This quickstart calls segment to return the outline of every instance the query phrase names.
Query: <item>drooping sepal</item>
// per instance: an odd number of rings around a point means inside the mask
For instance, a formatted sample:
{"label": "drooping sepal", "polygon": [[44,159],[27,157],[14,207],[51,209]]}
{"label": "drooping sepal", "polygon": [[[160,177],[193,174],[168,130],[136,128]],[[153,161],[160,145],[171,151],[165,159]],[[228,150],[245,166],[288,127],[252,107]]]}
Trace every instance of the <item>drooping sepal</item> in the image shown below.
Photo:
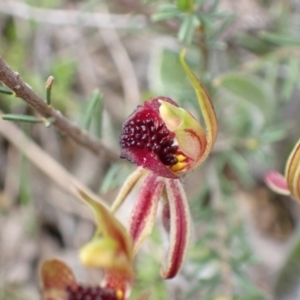
{"label": "drooping sepal", "polygon": [[[164,218],[165,226],[169,223],[170,227],[170,243],[168,252],[168,256],[166,264],[162,267],[161,272],[161,276],[166,279],[173,278],[180,271],[184,258],[186,254],[189,242],[190,236],[190,216],[187,199],[182,185],[179,179],[165,179],[166,198],[168,199],[168,203],[169,204],[165,203],[165,213]],[[170,217],[169,222],[168,222],[167,218]]]}
{"label": "drooping sepal", "polygon": [[153,173],[149,173],[142,185],[141,189],[136,200],[130,219],[129,227],[129,231],[134,243],[134,253],[136,253],[140,247],[141,243],[151,234],[156,217],[157,208],[162,192],[165,183],[164,182],[163,178],[157,176]]}

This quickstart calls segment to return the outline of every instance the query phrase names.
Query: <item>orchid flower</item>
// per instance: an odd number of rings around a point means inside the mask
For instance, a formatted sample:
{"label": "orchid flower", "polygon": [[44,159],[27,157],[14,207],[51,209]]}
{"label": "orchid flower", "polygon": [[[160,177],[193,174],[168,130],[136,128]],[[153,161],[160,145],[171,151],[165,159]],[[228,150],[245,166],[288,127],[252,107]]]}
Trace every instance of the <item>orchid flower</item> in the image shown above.
{"label": "orchid flower", "polygon": [[272,171],[268,172],[265,176],[265,181],[269,188],[276,192],[280,194],[286,195],[290,195],[298,201],[300,201],[300,143],[300,139],[293,149],[290,155],[286,164],[285,172],[285,176],[276,171]]}
{"label": "orchid flower", "polygon": [[102,284],[98,286],[87,286],[77,283],[74,275],[69,267],[62,261],[55,259],[48,260],[43,263],[41,267],[41,287],[43,300],[105,300],[123,300],[128,299],[134,276],[133,267],[133,248],[132,241],[122,224],[118,221],[106,206],[94,196],[89,195],[82,190],[77,189],[79,197],[90,207],[94,214],[97,227],[96,233],[91,241],[80,250],[79,258],[84,266],[91,267],[100,268],[104,270],[104,279]]}
{"label": "orchid flower", "polygon": [[161,270],[161,277],[166,278],[172,278],[179,272],[186,253],[189,240],[190,216],[187,199],[180,178],[200,165],[209,155],[215,142],[217,134],[217,122],[213,104],[204,88],[190,69],[184,59],[185,51],[180,53],[180,61],[195,91],[203,117],[206,129],[204,129],[190,113],[176,104],[172,99],[162,96],[154,98],[137,107],[124,124],[120,138],[121,152],[121,157],[139,166],[128,178],[122,187],[116,200],[111,208],[112,212],[116,211],[139,180],[143,177],[145,178],[138,195],[130,218],[129,231],[134,243],[134,253],[136,253],[144,240],[152,231],[156,216],[159,200],[163,197],[163,223],[165,228],[170,234],[170,244],[166,263]]}

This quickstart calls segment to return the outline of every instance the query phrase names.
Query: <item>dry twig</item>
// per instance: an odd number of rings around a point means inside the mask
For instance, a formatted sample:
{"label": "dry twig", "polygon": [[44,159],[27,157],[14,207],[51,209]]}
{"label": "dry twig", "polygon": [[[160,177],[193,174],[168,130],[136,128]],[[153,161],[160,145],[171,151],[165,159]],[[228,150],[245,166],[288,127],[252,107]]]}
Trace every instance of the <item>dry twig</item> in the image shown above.
{"label": "dry twig", "polygon": [[96,154],[100,155],[104,153],[108,159],[113,160],[119,159],[119,155],[118,155],[113,151],[109,149],[99,140],[90,136],[84,131],[73,124],[58,111],[52,107],[47,105],[28,85],[21,80],[19,75],[17,72],[13,72],[0,56],[0,80],[9,88],[14,92],[17,97],[21,98],[25,101],[31,106],[41,115],[46,119],[53,118],[53,125],[59,130],[67,136],[71,138],[79,144],[87,148]]}
{"label": "dry twig", "polygon": [[0,3],[0,12],[9,15],[21,18],[27,20],[32,20],[41,23],[45,23],[62,26],[63,25],[68,26],[77,25],[83,27],[108,28],[144,28],[147,22],[145,16],[141,15],[136,15],[134,16],[129,14],[119,15],[108,15],[104,13],[93,13],[69,10],[49,9],[44,9],[31,6],[21,2],[16,1],[2,0]]}

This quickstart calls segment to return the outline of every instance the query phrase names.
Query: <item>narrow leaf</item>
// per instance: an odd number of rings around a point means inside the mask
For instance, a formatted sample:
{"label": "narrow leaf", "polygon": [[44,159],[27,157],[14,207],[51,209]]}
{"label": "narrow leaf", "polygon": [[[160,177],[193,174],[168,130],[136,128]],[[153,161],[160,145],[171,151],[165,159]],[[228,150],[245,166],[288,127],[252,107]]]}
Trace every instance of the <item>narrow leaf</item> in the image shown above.
{"label": "narrow leaf", "polygon": [[3,86],[0,86],[0,93],[8,95],[14,95],[14,92],[8,88]]}
{"label": "narrow leaf", "polygon": [[99,90],[95,90],[92,95],[88,101],[88,104],[86,112],[84,116],[83,127],[86,131],[88,131],[90,127],[92,119],[95,114],[95,110],[96,108],[100,103],[102,99],[102,95]]}
{"label": "narrow leaf", "polygon": [[262,39],[268,42],[281,46],[299,46],[300,44],[300,39],[296,37],[291,37],[287,35],[273,33],[265,32],[261,32],[260,35],[261,39]]}
{"label": "narrow leaf", "polygon": [[10,114],[1,115],[3,120],[14,121],[20,122],[33,123],[43,123],[44,121],[44,119],[38,118],[32,116],[22,115]]}
{"label": "narrow leaf", "polygon": [[192,14],[186,14],[182,23],[179,30],[178,35],[178,40],[182,42],[187,42],[185,43],[190,44],[191,43],[193,39],[196,26],[197,20]]}

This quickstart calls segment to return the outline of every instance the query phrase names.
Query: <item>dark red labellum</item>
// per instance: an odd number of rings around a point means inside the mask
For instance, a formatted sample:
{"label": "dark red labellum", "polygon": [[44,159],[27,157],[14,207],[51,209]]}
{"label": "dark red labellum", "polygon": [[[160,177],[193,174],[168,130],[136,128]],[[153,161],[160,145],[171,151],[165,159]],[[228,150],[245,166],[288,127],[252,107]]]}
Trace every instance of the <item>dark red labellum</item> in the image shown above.
{"label": "dark red labellum", "polygon": [[115,290],[106,288],[102,288],[99,286],[87,286],[77,285],[79,286],[75,289],[67,288],[68,300],[118,300]]}
{"label": "dark red labellum", "polygon": [[175,165],[178,161],[174,155],[178,149],[178,145],[173,145],[175,134],[169,131],[162,120],[159,114],[159,108],[160,104],[158,100],[162,100],[178,106],[173,100],[165,97],[158,97],[152,99],[137,107],[137,108],[129,117],[125,123],[123,124],[122,133],[120,137],[121,153],[121,158],[129,159],[129,161],[152,171],[158,175],[170,178],[176,178],[177,176],[172,173],[167,166]]}

